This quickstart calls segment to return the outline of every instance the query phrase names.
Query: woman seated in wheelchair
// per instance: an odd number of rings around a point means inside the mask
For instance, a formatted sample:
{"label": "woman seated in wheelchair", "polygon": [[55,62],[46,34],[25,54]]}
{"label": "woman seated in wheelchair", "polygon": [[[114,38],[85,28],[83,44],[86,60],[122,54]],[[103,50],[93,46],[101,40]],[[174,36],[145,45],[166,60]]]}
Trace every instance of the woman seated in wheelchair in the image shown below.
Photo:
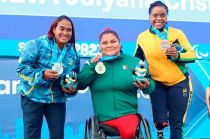
{"label": "woman seated in wheelchair", "polygon": [[84,89],[89,86],[91,94],[93,105],[94,112],[97,116],[99,122],[112,127],[116,128],[119,132],[121,139],[134,139],[137,126],[139,122],[137,115],[138,110],[137,93],[137,89],[141,89],[146,92],[150,88],[151,84],[151,80],[145,79],[144,82],[134,81],[132,77],[134,72],[133,71],[139,63],[139,59],[123,53],[122,48],[118,34],[110,28],[105,28],[101,33],[99,37],[100,49],[101,54],[97,54],[94,58],[90,59],[83,67],[81,71],[78,76],[78,89]]}

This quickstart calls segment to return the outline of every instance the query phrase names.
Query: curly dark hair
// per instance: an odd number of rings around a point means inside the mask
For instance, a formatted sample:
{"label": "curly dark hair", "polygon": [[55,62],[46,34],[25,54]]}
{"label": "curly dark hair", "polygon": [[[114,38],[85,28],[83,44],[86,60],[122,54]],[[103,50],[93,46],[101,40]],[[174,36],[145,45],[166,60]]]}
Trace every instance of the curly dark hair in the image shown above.
{"label": "curly dark hair", "polygon": [[151,2],[149,9],[149,14],[151,14],[153,8],[157,6],[162,7],[166,10],[166,11],[168,15],[168,8],[166,4],[160,1],[156,1],[152,3]]}

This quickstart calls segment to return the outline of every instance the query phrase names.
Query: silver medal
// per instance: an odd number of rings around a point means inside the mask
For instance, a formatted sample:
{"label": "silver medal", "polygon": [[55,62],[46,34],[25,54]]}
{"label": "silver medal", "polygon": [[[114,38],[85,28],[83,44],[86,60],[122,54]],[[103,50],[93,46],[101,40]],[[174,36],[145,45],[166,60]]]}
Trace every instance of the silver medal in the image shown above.
{"label": "silver medal", "polygon": [[102,62],[98,62],[95,68],[95,71],[99,74],[103,74],[106,70],[106,68]]}
{"label": "silver medal", "polygon": [[52,70],[59,72],[58,73],[58,74],[62,74],[63,70],[63,66],[59,63],[54,63],[53,68],[52,66]]}
{"label": "silver medal", "polygon": [[170,49],[170,45],[168,41],[169,40],[162,40],[161,45],[161,49],[163,50],[164,54],[169,47]]}

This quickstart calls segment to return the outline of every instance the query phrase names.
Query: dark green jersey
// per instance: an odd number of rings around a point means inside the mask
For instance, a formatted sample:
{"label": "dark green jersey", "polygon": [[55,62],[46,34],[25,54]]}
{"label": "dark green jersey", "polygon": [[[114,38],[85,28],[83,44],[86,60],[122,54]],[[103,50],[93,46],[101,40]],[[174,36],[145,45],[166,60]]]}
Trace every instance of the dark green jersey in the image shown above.
{"label": "dark green jersey", "polygon": [[101,74],[97,74],[95,70],[95,65],[97,64],[91,63],[86,63],[83,67],[82,71],[78,74],[79,85],[79,89],[83,89],[89,86],[90,88],[94,111],[96,115],[98,115],[100,121],[104,121],[113,119],[124,115],[131,114],[136,114],[138,109],[137,96],[137,89],[133,83],[132,76],[132,70],[135,68],[139,61],[139,59],[122,53],[119,57],[113,60],[103,62],[106,68],[105,73]]}

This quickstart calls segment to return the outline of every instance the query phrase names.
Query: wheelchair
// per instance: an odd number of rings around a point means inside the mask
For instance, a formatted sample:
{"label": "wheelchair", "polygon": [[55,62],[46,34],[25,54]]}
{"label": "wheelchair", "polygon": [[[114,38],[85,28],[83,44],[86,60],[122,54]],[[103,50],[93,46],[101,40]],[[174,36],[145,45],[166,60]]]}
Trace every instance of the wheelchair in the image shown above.
{"label": "wheelchair", "polygon": [[[104,124],[99,123],[97,117],[93,115],[87,120],[86,119],[85,130],[85,139],[105,139],[113,137],[116,139],[116,137],[119,137],[120,135],[117,129],[114,128]],[[147,120],[142,115],[138,113],[137,115],[139,120],[139,124],[136,130],[136,132],[135,139],[151,139],[151,133],[149,124]]]}

